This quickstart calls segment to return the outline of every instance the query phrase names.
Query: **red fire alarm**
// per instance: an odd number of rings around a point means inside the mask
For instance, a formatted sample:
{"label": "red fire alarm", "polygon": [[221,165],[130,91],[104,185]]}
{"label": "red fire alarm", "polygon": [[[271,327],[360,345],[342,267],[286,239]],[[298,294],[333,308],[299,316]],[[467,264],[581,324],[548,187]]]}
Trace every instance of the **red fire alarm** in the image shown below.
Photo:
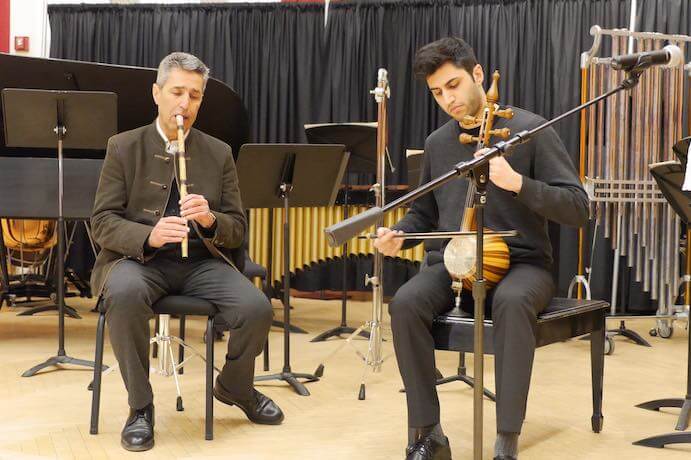
{"label": "red fire alarm", "polygon": [[29,37],[27,36],[15,36],[14,39],[14,47],[15,51],[29,51]]}

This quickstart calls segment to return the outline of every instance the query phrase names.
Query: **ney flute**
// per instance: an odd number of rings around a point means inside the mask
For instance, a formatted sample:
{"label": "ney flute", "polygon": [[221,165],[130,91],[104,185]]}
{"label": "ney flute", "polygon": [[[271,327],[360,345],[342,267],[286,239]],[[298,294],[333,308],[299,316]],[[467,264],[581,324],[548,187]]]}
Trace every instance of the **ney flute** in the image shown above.
{"label": "ney flute", "polygon": [[[178,167],[180,186],[180,195],[181,201],[187,194],[187,186],[185,150],[184,137],[184,132],[183,119],[182,115],[176,115],[177,131],[178,157]],[[181,252],[182,258],[188,258],[188,238],[186,235],[181,242]]]}

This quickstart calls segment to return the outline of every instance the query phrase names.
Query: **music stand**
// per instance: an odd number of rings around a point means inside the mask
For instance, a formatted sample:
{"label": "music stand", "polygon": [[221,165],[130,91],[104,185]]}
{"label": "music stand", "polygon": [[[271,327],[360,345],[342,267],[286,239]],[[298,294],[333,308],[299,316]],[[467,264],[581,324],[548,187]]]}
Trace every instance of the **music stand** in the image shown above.
{"label": "music stand", "polygon": [[8,147],[38,148],[54,148],[57,144],[58,176],[57,204],[58,208],[58,241],[57,276],[58,336],[58,350],[56,355],[24,372],[22,377],[30,377],[46,367],[62,364],[69,364],[94,367],[94,362],[70,357],[66,354],[64,344],[65,285],[64,260],[65,256],[64,239],[64,187],[63,148],[80,149],[104,149],[108,138],[117,132],[117,97],[114,93],[102,92],[63,91],[4,88],[2,92],[2,104],[4,115],[5,142]]}
{"label": "music stand", "polygon": [[[687,370],[687,385],[685,399],[663,399],[650,401],[636,405],[640,408],[657,411],[664,407],[680,407],[681,411],[674,429],[681,432],[654,436],[634,442],[633,445],[662,448],[669,444],[691,443],[691,432],[683,432],[688,428],[691,417],[691,332],[690,330],[688,341]],[[675,161],[669,161],[650,165],[650,171],[661,191],[671,206],[688,228],[691,223],[691,192],[685,192],[681,190],[684,179],[685,171],[681,164]],[[688,149],[688,139],[686,143]]]}
{"label": "music stand", "polygon": [[[349,192],[351,187],[350,180],[351,173],[361,173],[376,174],[376,156],[377,122],[369,123],[337,123],[311,124],[305,125],[305,133],[310,144],[343,144],[350,155],[345,175],[343,206],[343,220],[347,219],[349,215],[348,207],[351,203]],[[342,261],[341,321],[339,326],[323,332],[314,337],[311,342],[325,341],[332,337],[339,337],[343,334],[351,335],[356,329],[347,325],[348,257],[348,241],[342,245]],[[369,332],[362,331],[357,335],[369,339]]]}
{"label": "music stand", "polygon": [[284,365],[281,373],[256,377],[255,381],[281,380],[287,382],[300,396],[309,396],[309,392],[299,378],[310,382],[320,380],[316,375],[302,373],[293,373],[290,364],[290,229],[289,207],[300,207],[329,206],[334,204],[349,157],[343,145],[282,144],[244,144],[240,150],[237,163],[237,169],[241,184],[241,194],[243,206],[247,208],[283,208],[283,298],[284,320]]}

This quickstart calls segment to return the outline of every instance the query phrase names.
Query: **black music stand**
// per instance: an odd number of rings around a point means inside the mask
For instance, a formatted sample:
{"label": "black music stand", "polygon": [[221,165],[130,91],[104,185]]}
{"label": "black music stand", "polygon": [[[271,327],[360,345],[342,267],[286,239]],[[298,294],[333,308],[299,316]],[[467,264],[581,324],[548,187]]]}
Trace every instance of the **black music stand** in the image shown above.
{"label": "black music stand", "polygon": [[[663,399],[650,401],[636,405],[640,408],[657,411],[664,407],[680,407],[681,411],[675,429],[679,433],[671,433],[645,438],[632,444],[649,447],[663,448],[668,444],[691,443],[691,432],[683,432],[688,428],[691,417],[691,331],[690,329],[688,341],[687,370],[687,385],[685,399]],[[687,227],[691,224],[691,192],[682,191],[685,171],[681,164],[675,161],[666,162],[650,165],[650,170],[661,191],[671,206]]]}
{"label": "black music stand", "polygon": [[298,207],[327,206],[334,204],[349,157],[344,145],[267,144],[244,144],[240,150],[237,165],[243,205],[247,208],[283,208],[283,298],[284,320],[284,365],[281,373],[256,377],[254,381],[281,380],[287,382],[299,395],[306,396],[310,394],[306,387],[297,379],[304,379],[308,382],[317,381],[319,377],[309,374],[292,372],[290,365],[290,229],[289,206]]}
{"label": "black music stand", "polygon": [[46,367],[62,364],[69,364],[93,367],[94,362],[73,358],[66,354],[64,345],[65,283],[64,262],[65,258],[64,237],[64,185],[63,148],[80,149],[104,149],[108,138],[117,132],[117,96],[113,93],[99,92],[62,91],[5,88],[2,92],[2,103],[4,115],[5,140],[8,147],[38,148],[49,148],[57,146],[57,174],[58,188],[57,198],[58,242],[57,275],[56,279],[57,295],[59,344],[56,355],[24,372],[22,377],[30,377]]}
{"label": "black music stand", "polygon": [[[350,156],[345,175],[343,201],[343,220],[347,219],[349,215],[348,206],[352,204],[349,193],[351,186],[350,179],[351,173],[361,173],[376,174],[376,156],[377,122],[371,123],[334,123],[305,125],[305,133],[310,144],[343,144]],[[342,245],[342,280],[341,303],[341,320],[340,325],[317,335],[311,342],[325,341],[332,337],[339,337],[343,334],[348,335],[352,334],[356,329],[347,325],[348,261],[348,241]],[[369,331],[360,331],[359,336],[369,339]]]}

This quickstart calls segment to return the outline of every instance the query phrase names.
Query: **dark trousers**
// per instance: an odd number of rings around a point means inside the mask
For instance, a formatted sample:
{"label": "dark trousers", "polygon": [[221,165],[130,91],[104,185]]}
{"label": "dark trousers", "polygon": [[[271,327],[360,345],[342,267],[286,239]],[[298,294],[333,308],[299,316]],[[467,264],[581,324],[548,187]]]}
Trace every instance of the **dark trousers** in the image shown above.
{"label": "dark trousers", "polygon": [[236,269],[217,259],[207,259],[183,262],[161,257],[143,264],[130,260],[123,260],[115,265],[109,275],[102,294],[111,343],[128,393],[128,403],[131,408],[141,409],[153,401],[153,395],[149,379],[149,351],[150,329],[149,320],[154,316],[151,307],[157,300],[169,294],[176,294],[202,298],[212,303],[230,327],[230,336],[225,365],[219,377],[220,382],[228,391],[239,399],[249,399],[252,395],[255,357],[261,353],[269,331],[272,319],[272,307],[267,297]]}
{"label": "dark trousers", "polygon": [[[493,320],[494,332],[497,431],[520,433],[525,414],[535,347],[536,316],[547,306],[553,295],[554,285],[551,273],[543,268],[525,264],[517,264],[512,266],[506,276],[488,295],[486,304]],[[443,263],[438,263],[422,269],[419,273],[400,288],[389,305],[396,358],[406,391],[409,427],[432,426],[440,421],[438,396],[436,390],[434,344],[431,328],[434,317],[449,310],[453,302],[450,277]],[[472,297],[465,295],[462,308],[472,313]]]}

